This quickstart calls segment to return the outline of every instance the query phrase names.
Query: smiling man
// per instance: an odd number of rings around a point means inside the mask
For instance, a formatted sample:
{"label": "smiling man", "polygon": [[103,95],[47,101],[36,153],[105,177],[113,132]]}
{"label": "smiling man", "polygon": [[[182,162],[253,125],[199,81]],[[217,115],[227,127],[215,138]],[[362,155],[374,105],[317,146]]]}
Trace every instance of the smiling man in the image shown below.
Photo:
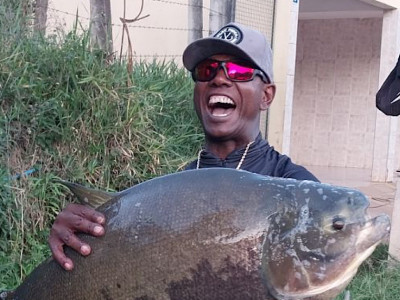
{"label": "smiling man", "polygon": [[273,82],[272,59],[272,51],[264,35],[260,32],[237,23],[230,23],[222,28],[211,37],[196,40],[187,47],[183,55],[184,66],[190,71],[195,82],[194,101],[196,112],[202,124],[205,135],[205,145],[198,155],[198,159],[190,164],[187,169],[214,167],[224,167],[242,169],[252,172],[271,176],[300,179],[317,180],[312,174],[303,167],[292,163],[289,157],[280,154],[261,137],[259,126],[261,112],[267,110],[272,102],[275,95],[275,86]]}
{"label": "smiling man", "polygon": [[[269,176],[318,181],[315,176],[304,168],[291,162],[290,158],[277,152],[261,136],[259,128],[260,120],[260,113],[268,108],[273,100],[275,93],[275,87],[273,83],[272,60],[272,51],[265,37],[259,32],[236,23],[230,23],[224,27],[211,37],[200,39],[189,45],[184,52],[183,57],[184,66],[190,71],[195,82],[194,95],[195,110],[202,124],[205,136],[205,144],[203,149],[199,151],[197,159],[188,165],[186,169],[221,167],[241,169],[251,172]],[[69,204],[57,217],[50,232],[49,243],[54,258],[67,270],[71,270],[73,266],[73,261],[64,255],[63,246],[67,245],[84,255],[90,254],[91,250],[90,246],[82,242],[75,233],[83,232],[96,236],[103,236],[105,219],[102,214],[90,208],[75,204]]]}

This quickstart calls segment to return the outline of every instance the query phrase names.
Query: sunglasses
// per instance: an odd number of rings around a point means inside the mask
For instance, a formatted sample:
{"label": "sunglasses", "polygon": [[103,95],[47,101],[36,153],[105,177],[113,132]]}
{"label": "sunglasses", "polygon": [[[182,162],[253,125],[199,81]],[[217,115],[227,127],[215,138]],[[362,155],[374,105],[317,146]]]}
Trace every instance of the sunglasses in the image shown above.
{"label": "sunglasses", "polygon": [[222,68],[227,78],[232,81],[239,82],[244,82],[253,80],[256,75],[260,76],[264,82],[269,83],[268,79],[263,72],[257,69],[244,65],[243,63],[231,61],[220,61],[208,59],[199,63],[194,69],[192,73],[192,77],[194,81],[198,81],[202,82],[209,81],[215,78],[220,68]]}

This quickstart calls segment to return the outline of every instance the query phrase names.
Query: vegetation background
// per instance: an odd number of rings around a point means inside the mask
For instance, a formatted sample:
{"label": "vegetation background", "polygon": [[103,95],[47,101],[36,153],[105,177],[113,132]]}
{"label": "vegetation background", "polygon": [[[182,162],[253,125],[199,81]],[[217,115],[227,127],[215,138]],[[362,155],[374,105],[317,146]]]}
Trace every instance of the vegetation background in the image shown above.
{"label": "vegetation background", "polygon": [[[88,34],[74,31],[64,35],[45,38],[32,32],[30,16],[26,1],[8,0],[0,2],[0,216],[0,291],[15,288],[33,268],[50,255],[47,243],[49,229],[56,215],[66,203],[73,200],[65,188],[53,180],[63,179],[81,183],[107,190],[120,190],[156,176],[181,170],[188,161],[195,158],[202,141],[202,132],[192,107],[192,95],[193,83],[185,71],[172,62],[137,62],[129,73],[126,62],[106,60],[102,52],[91,49]],[[387,248],[382,246],[372,258],[365,263],[350,287],[352,299],[397,299],[400,294],[400,271],[386,268]]]}
{"label": "vegetation background", "polygon": [[75,31],[60,37],[45,38],[32,32],[29,17],[21,1],[1,1],[0,8],[0,203],[0,290],[15,288],[35,266],[49,255],[47,240],[49,229],[56,215],[67,201],[73,201],[65,188],[52,180],[59,178],[81,183],[107,190],[121,190],[150,178],[182,169],[189,160],[194,159],[201,146],[202,132],[192,106],[192,81],[185,71],[173,63],[139,62],[133,65],[133,72],[128,72],[126,62],[105,60],[101,51],[90,51],[88,33],[79,34]]}

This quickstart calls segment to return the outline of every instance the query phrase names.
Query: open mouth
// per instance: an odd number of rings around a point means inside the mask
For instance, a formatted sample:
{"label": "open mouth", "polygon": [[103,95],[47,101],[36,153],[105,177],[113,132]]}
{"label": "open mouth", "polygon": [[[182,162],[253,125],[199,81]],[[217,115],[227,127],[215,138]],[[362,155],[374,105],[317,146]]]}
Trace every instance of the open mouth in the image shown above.
{"label": "open mouth", "polygon": [[212,116],[217,117],[226,117],[230,115],[235,109],[236,105],[233,101],[233,100],[226,96],[222,96],[218,95],[219,96],[211,96],[208,103],[208,107],[210,110]]}

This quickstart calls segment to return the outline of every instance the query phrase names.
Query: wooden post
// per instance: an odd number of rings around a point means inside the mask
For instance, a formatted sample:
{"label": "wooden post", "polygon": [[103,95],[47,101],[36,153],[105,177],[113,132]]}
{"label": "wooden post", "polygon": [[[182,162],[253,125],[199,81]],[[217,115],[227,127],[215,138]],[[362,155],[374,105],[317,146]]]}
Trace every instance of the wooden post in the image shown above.
{"label": "wooden post", "polygon": [[41,34],[45,35],[46,29],[47,16],[48,4],[48,0],[36,0],[35,8],[34,31]]}
{"label": "wooden post", "polygon": [[190,43],[198,39],[203,37],[202,33],[203,27],[203,0],[189,0],[189,4],[188,19],[189,24],[188,43]]}
{"label": "wooden post", "polygon": [[92,46],[96,47],[104,51],[107,55],[112,53],[113,49],[112,37],[111,18],[111,13],[110,0],[90,0],[90,8],[91,30],[91,36]]}
{"label": "wooden post", "polygon": [[210,11],[209,16],[210,24],[209,33],[210,35],[216,32],[220,28],[226,24],[230,22],[234,21],[235,17],[236,4],[236,0],[210,0]]}

